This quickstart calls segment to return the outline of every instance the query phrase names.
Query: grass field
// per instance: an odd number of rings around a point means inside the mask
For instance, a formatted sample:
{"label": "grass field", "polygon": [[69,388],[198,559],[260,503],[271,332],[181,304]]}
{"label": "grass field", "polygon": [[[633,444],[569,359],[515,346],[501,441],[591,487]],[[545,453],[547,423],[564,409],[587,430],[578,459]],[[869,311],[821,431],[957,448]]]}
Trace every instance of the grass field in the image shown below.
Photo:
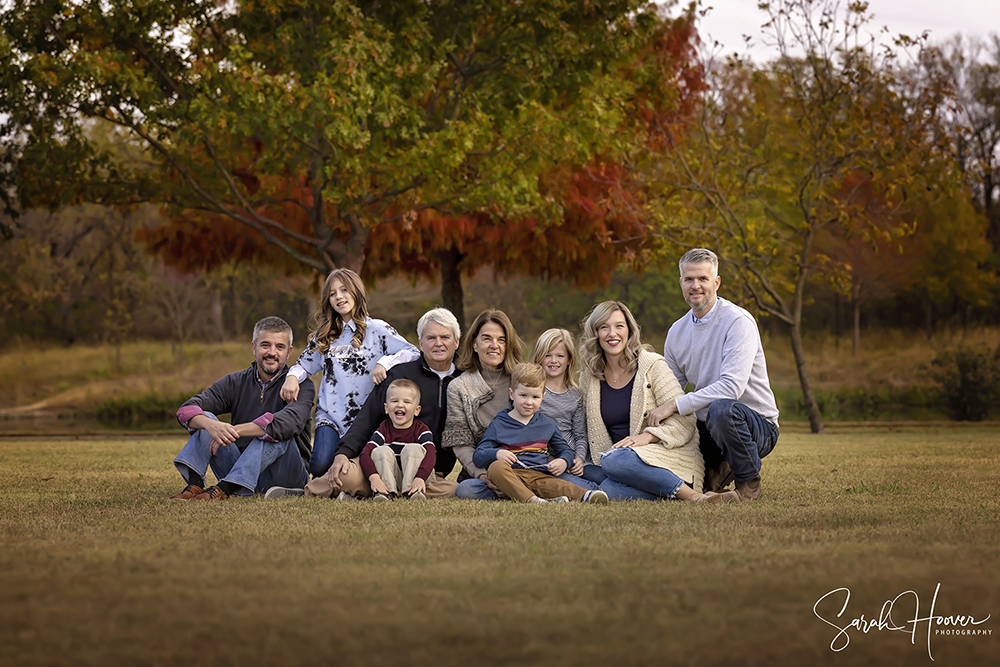
{"label": "grass field", "polygon": [[[183,439],[0,439],[0,665],[648,665],[987,665],[1000,655],[1000,563],[998,428],[831,428],[821,437],[787,425],[765,468],[765,500],[729,506],[695,506],[673,502],[535,506],[450,500],[422,504],[249,499],[209,505],[167,501],[182,485],[170,462]],[[937,584],[934,616],[972,615],[989,636],[931,636],[931,663],[926,633],[932,622],[918,623],[917,633],[848,629],[849,644],[838,653],[830,649],[838,630],[816,617],[812,608],[824,594],[846,586],[852,595],[842,618],[843,592],[825,599],[818,612],[841,628],[860,617],[877,619],[884,602],[912,589],[892,610],[896,624],[929,615]]]}

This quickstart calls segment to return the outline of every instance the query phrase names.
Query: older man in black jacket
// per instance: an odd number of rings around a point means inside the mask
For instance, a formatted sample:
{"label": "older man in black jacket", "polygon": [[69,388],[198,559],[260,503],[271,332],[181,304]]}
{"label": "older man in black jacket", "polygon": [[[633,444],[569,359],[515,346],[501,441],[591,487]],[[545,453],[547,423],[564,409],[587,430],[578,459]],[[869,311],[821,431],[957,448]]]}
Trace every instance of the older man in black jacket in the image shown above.
{"label": "older man in black jacket", "polygon": [[[192,435],[173,463],[188,485],[183,491],[173,495],[170,499],[221,501],[232,495],[247,496],[265,491],[272,486],[303,486],[308,479],[307,466],[311,451],[311,413],[316,391],[312,382],[304,383],[295,402],[287,403],[280,398],[281,385],[288,369],[286,362],[292,348],[292,329],[279,317],[265,317],[254,326],[252,349],[255,359],[249,368],[226,376],[211,385],[208,389],[185,402],[177,412],[177,419]],[[205,488],[204,477],[210,465],[219,481],[218,485]],[[214,415],[231,413],[231,423],[220,422]]]}
{"label": "older man in black jacket", "polygon": [[[454,496],[457,483],[443,478],[454,468],[455,458],[451,450],[440,449],[440,440],[444,425],[447,405],[447,387],[451,380],[462,373],[453,365],[460,338],[460,327],[454,315],[448,309],[436,308],[425,313],[418,322],[417,331],[421,353],[420,359],[391,368],[384,379],[369,396],[349,430],[338,443],[333,463],[326,474],[309,482],[304,491],[306,496],[330,497],[339,494],[341,498],[372,496],[369,482],[363,475],[357,459],[361,451],[379,425],[388,417],[384,409],[386,390],[394,379],[405,378],[417,383],[421,394],[419,419],[431,430],[437,450],[435,470],[427,480],[426,493],[428,498]],[[298,489],[271,489],[267,497],[276,497],[301,494]]]}

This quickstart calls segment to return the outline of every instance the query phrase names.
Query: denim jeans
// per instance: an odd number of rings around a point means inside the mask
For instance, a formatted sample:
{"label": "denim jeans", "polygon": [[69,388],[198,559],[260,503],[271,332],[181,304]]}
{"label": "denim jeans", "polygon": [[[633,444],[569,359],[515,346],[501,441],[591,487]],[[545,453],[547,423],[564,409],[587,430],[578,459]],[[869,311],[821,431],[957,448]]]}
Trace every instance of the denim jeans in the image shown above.
{"label": "denim jeans", "polygon": [[611,500],[655,500],[663,498],[673,498],[684,481],[671,471],[647,464],[630,448],[622,448],[606,451],[601,460],[601,467],[607,478],[599,485]]}
{"label": "denim jeans", "polygon": [[736,482],[748,481],[760,475],[761,459],[772,451],[778,438],[778,428],[754,410],[734,400],[722,399],[713,402],[709,407],[706,422],[698,422],[701,449],[707,468],[717,467],[724,458],[729,464]]}
{"label": "denim jeans", "polygon": [[[264,492],[272,486],[279,486],[301,488],[309,481],[305,465],[294,438],[274,444],[255,437],[242,453],[235,444],[219,448],[214,456],[210,453],[210,436],[206,430],[198,429],[191,436],[174,461],[175,466],[187,484],[198,474],[203,481],[209,465],[219,481],[225,481],[242,487],[235,495],[245,496]],[[209,418],[216,419],[215,414],[205,413]]]}
{"label": "denim jeans", "polygon": [[598,485],[605,480],[607,476],[602,469],[600,465],[592,464],[584,464],[584,468],[583,473],[579,476],[584,479],[592,482]]}
{"label": "denim jeans", "polygon": [[[498,500],[499,496],[483,481],[479,479],[467,479],[459,483],[455,493],[456,497],[464,499],[479,500]],[[597,490],[599,487],[598,483],[567,473],[564,473],[556,477],[556,478],[573,484],[586,490]]]}
{"label": "denim jeans", "polygon": [[334,427],[329,425],[322,425],[315,428],[313,448],[309,464],[309,473],[315,478],[322,476],[328,471],[332,464],[335,455],[335,451],[340,439],[340,435]]}

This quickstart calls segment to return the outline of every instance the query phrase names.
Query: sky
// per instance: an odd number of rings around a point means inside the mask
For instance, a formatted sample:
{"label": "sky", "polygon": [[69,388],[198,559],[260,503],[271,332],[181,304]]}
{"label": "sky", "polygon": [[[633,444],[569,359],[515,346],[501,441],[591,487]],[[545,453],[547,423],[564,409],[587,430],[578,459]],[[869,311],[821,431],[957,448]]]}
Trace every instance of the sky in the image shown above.
{"label": "sky", "polygon": [[[875,16],[868,27],[874,34],[886,26],[892,35],[903,34],[918,36],[926,30],[930,31],[930,40],[935,43],[945,41],[957,32],[967,36],[977,35],[985,37],[990,33],[1000,34],[1000,0],[869,0],[869,11]],[[775,49],[766,47],[762,42],[763,36],[760,26],[766,21],[766,14],[757,8],[757,0],[702,0],[704,6],[712,8],[701,22],[700,33],[724,44],[723,53],[746,53],[742,34],[751,35],[756,46],[749,51],[755,61],[767,60],[773,57]],[[848,0],[840,0],[841,8],[846,6]]]}

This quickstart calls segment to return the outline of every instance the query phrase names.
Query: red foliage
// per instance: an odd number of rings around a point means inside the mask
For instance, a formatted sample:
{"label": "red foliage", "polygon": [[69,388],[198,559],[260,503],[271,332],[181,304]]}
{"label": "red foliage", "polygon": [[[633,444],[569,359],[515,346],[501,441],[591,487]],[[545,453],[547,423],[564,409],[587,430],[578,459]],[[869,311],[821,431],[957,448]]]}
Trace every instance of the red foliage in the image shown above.
{"label": "red foliage", "polygon": [[526,275],[569,279],[583,286],[605,284],[623,260],[637,259],[646,243],[645,224],[639,216],[635,193],[623,176],[624,170],[609,164],[598,164],[591,168],[550,175],[545,192],[562,207],[561,219],[548,222],[529,216],[518,219],[507,219],[484,213],[454,217],[423,211],[377,227],[369,239],[366,272],[372,275],[384,275],[399,271],[431,277],[439,274],[438,253],[454,250],[465,257],[460,266],[469,276],[484,265],[493,265],[502,275]]}
{"label": "red foliage", "polygon": [[[467,275],[485,265],[493,265],[500,273],[568,279],[586,287],[607,283],[622,262],[632,262],[636,268],[647,242],[638,185],[630,181],[625,168],[601,159],[581,168],[558,167],[544,177],[542,185],[545,196],[562,210],[554,219],[526,216],[518,219],[504,218],[487,211],[452,217],[430,210],[406,212],[393,208],[383,214],[388,221],[374,226],[366,239],[364,272],[369,278],[398,273],[435,278],[440,274],[441,262],[461,259],[459,266]],[[680,132],[680,119],[690,114],[704,80],[694,52],[697,43],[692,16],[688,14],[665,22],[644,52],[620,74],[634,83],[637,92],[632,100],[637,110],[617,132],[636,132],[659,142]],[[141,231],[138,238],[170,264],[186,271],[207,270],[234,259],[278,265],[291,272],[309,269],[241,223],[216,213],[189,212],[171,217],[167,225]],[[291,174],[281,183],[262,183],[249,167],[232,171],[251,195],[271,190],[274,203],[260,210],[295,233],[315,236],[308,214],[314,204],[304,176]],[[328,205],[324,216],[340,240],[346,241],[350,232],[337,222],[337,212]],[[315,258],[316,248],[293,240],[289,245]],[[260,147],[251,145],[249,164]]]}

